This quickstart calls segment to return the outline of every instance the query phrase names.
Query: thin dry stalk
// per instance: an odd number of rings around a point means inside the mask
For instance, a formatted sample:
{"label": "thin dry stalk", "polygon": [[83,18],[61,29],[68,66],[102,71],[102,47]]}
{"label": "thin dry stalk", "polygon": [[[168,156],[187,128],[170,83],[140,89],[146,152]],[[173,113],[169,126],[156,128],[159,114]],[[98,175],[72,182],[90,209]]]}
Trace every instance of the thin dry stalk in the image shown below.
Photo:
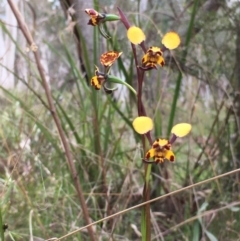
{"label": "thin dry stalk", "polygon": [[[56,111],[53,100],[44,72],[44,70],[41,64],[40,59],[39,53],[31,35],[23,18],[18,8],[12,0],[7,0],[18,22],[20,28],[30,47],[33,51],[36,63],[42,82],[48,102],[49,106],[49,110],[50,110],[59,133],[60,138],[62,142],[65,153],[66,159],[71,172],[77,193],[82,209],[84,218],[86,223],[90,224],[90,220],[88,211],[87,207],[80,182],[77,173],[73,160],[71,151],[65,135],[59,118]],[[91,226],[86,229],[88,229],[89,235],[92,241],[95,241],[95,238],[93,230]]]}
{"label": "thin dry stalk", "polygon": [[[206,211],[202,213],[197,214],[197,215],[190,218],[170,228],[161,234],[161,235],[165,235],[164,236],[170,233],[175,231],[180,227],[192,222],[199,219],[200,218],[202,218],[206,216],[217,214],[217,213],[226,209],[233,208],[231,207],[239,206],[240,204],[240,202],[234,202],[222,207],[217,209],[209,210],[211,211]],[[153,238],[153,240],[159,236],[158,234],[157,236]]]}
{"label": "thin dry stalk", "polygon": [[183,188],[170,192],[166,194],[150,200],[134,206],[121,211],[109,216],[94,222],[86,226],[80,228],[76,230],[57,239],[55,240],[59,241],[71,236],[85,229],[89,226],[92,226],[107,220],[111,219],[128,212],[134,209],[150,204],[150,203],[158,201],[165,198],[182,192],[187,190],[216,180],[230,175],[235,174],[240,172],[240,168],[232,171],[228,172],[222,174],[199,182],[194,184],[189,185]]}

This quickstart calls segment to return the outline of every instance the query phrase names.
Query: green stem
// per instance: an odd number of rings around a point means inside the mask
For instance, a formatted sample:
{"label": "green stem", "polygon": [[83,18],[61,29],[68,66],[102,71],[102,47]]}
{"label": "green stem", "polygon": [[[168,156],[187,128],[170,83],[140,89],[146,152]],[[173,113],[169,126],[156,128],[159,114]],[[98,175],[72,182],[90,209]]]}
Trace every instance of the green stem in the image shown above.
{"label": "green stem", "polygon": [[0,241],[4,241],[4,235],[3,224],[2,217],[1,206],[0,209]]}
{"label": "green stem", "polygon": [[[141,223],[142,241],[146,241],[151,240],[151,225],[150,208],[150,204],[147,204],[142,210]],[[150,180],[152,164],[146,164],[145,167],[145,181],[143,193],[143,202],[149,201],[150,199]]]}
{"label": "green stem", "polygon": [[151,172],[152,164],[148,164],[146,173],[145,180],[147,186],[146,186],[147,188],[150,181],[150,176]]}
{"label": "green stem", "polygon": [[114,76],[110,75],[108,75],[107,79],[109,82],[116,83],[124,85],[130,89],[134,94],[136,97],[137,95],[136,90],[134,88],[124,81]]}
{"label": "green stem", "polygon": [[[170,117],[168,123],[168,129],[167,135],[169,136],[171,129],[173,125],[176,109],[177,101],[179,96],[182,80],[182,73],[180,70],[179,72],[176,84],[174,96],[172,105],[171,110]],[[190,22],[188,28],[184,49],[182,58],[183,60],[183,64],[185,64],[188,51],[188,48],[192,35],[196,13],[199,0],[195,0],[194,3]]]}

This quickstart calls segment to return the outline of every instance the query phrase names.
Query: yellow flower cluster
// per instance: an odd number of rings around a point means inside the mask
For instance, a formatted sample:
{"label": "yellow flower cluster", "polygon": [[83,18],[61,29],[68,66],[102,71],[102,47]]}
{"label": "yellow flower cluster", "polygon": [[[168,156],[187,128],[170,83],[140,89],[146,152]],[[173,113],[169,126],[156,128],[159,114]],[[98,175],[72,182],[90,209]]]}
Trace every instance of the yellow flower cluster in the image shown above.
{"label": "yellow flower cluster", "polygon": [[[172,133],[174,138],[170,140],[160,138],[155,140],[152,145],[151,149],[147,151],[145,155],[144,162],[151,163],[162,163],[166,160],[173,162],[175,161],[175,156],[172,150],[171,151],[171,147],[173,143],[176,139],[178,137],[183,137],[187,135],[188,135],[192,128],[191,124],[185,123],[179,123],[172,127],[171,133]],[[153,128],[153,123],[152,119],[146,116],[142,116],[135,118],[133,122],[133,127],[137,133],[141,134],[145,134],[152,130]],[[154,161],[149,161],[150,158],[153,158]]]}
{"label": "yellow flower cluster", "polygon": [[[142,59],[142,66],[144,69],[148,69],[157,68],[157,64],[163,67],[165,63],[164,61],[163,54],[161,48],[153,46],[149,48],[145,54]],[[162,44],[168,49],[172,50],[178,47],[179,46],[181,41],[179,35],[175,32],[167,32],[162,39]],[[127,36],[131,43],[136,44],[141,44],[146,39],[145,35],[141,29],[135,26],[133,26],[129,28],[127,32]]]}

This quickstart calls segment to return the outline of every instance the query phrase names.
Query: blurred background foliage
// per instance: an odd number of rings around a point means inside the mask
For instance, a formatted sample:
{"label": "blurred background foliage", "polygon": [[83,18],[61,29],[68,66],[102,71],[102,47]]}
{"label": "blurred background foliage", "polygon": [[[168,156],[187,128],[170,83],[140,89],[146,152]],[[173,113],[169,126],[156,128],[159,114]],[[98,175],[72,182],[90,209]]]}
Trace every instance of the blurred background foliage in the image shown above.
{"label": "blurred background foliage", "polygon": [[[116,50],[124,52],[112,69],[112,73],[135,87],[137,82],[131,47],[126,37],[126,31],[121,22],[110,22],[105,25],[105,29],[113,37],[108,41],[103,38],[96,28],[87,25],[89,18],[84,12],[84,8],[93,8],[102,12],[118,14],[116,7],[120,7],[133,25],[141,26],[146,35],[146,46],[161,46],[161,36],[170,30],[178,31],[183,43],[178,49],[172,52],[165,52],[166,67],[146,73],[144,83],[144,103],[148,116],[154,118],[155,126],[152,137],[167,137],[171,116],[174,123],[189,122],[193,127],[191,135],[176,142],[173,147],[177,162],[154,166],[152,176],[152,188],[151,199],[208,178],[236,169],[240,167],[240,146],[239,142],[240,104],[239,90],[240,86],[240,2],[224,0],[189,0],[167,1],[141,0],[137,1],[101,0],[88,1],[76,0],[28,1],[16,0],[39,49],[44,70],[47,77],[62,125],[69,142],[92,221],[102,218],[131,206],[141,203],[144,171],[142,162],[143,152],[140,139],[132,130],[131,122],[137,115],[136,99],[121,85],[113,95],[108,96],[102,91],[96,91],[89,84],[96,64],[101,68],[99,59],[100,55],[108,50]],[[0,193],[1,215],[4,223],[8,223],[8,229],[5,233],[6,240],[30,240],[38,241],[54,237],[59,237],[84,225],[82,212],[65,158],[60,139],[48,108],[38,72],[31,53],[5,0],[1,0],[0,65],[1,86],[0,153]],[[240,240],[239,222],[240,188],[239,174],[234,174],[151,204],[152,240],[202,240],[226,240],[231,241]],[[137,209],[95,227],[96,240],[141,240],[140,229],[141,210]],[[189,43],[185,45],[194,4],[197,6]],[[87,231],[73,236],[70,240],[89,240]],[[176,92],[178,96],[176,110],[172,104]],[[137,47],[139,61],[144,53]],[[180,89],[176,88],[179,76],[181,72]],[[196,218],[196,214],[202,214],[203,218]]]}

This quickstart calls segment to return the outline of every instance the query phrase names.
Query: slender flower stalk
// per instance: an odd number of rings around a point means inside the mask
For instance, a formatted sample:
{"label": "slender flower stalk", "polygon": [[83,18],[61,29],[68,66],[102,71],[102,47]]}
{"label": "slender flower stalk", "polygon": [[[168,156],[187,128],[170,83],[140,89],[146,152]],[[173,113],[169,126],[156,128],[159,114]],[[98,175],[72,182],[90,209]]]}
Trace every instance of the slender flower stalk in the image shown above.
{"label": "slender flower stalk", "polygon": [[[133,35],[133,38],[137,31],[137,33],[141,36],[138,36],[138,41],[133,43],[131,42],[131,45],[133,53],[136,68],[137,74],[137,80],[138,86],[137,93],[138,99],[137,103],[138,109],[138,116],[146,116],[146,112],[144,106],[142,102],[142,89],[144,74],[143,69],[142,71],[139,67],[138,60],[136,52],[136,46],[134,43],[139,43],[142,47],[143,45],[142,49],[145,50],[144,39],[145,41],[145,36],[141,31],[134,29],[133,30],[133,34],[131,34],[131,30],[130,25],[127,19],[122,11],[118,7],[119,15],[121,16],[121,20],[126,28],[130,32],[129,36]],[[151,240],[151,233],[150,212],[150,205],[147,205],[143,207],[142,214],[141,229],[142,233],[142,240]],[[151,165],[147,164],[149,165],[145,165],[145,181],[143,193],[143,201],[147,202],[150,198],[150,188],[149,184],[151,169]],[[142,135],[142,144],[144,152],[145,152],[146,147],[146,143],[145,136],[146,136],[150,144],[152,141],[151,136],[149,132],[148,132],[144,135]]]}
{"label": "slender flower stalk", "polygon": [[125,85],[133,94],[137,96],[137,93],[135,89],[126,82],[114,76],[110,75],[108,75],[107,78],[108,81],[114,83]]}

